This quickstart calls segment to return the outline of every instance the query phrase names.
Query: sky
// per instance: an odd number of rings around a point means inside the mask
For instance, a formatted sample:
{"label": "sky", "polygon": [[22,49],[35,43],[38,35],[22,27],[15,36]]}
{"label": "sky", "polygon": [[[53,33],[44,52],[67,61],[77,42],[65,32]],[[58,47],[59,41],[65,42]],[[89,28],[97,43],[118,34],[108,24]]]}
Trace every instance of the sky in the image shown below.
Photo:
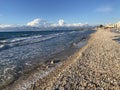
{"label": "sky", "polygon": [[10,24],[19,25],[30,25],[30,23],[36,23],[35,21],[39,22],[37,24],[42,21],[52,23],[59,23],[61,19],[63,25],[64,22],[69,24],[74,23],[87,23],[91,25],[97,24],[101,24],[114,23],[119,21],[120,19],[120,0],[0,0],[0,25],[12,25]]}

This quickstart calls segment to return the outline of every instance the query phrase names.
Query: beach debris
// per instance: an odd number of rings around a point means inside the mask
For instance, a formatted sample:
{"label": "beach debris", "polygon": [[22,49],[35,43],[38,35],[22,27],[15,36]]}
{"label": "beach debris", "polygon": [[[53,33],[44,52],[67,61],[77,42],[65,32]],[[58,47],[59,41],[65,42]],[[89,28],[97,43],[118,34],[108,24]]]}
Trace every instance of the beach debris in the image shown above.
{"label": "beach debris", "polygon": [[54,60],[53,60],[49,63],[54,64]]}
{"label": "beach debris", "polygon": [[51,60],[50,64],[55,64],[60,62],[62,60],[57,59],[55,60]]}

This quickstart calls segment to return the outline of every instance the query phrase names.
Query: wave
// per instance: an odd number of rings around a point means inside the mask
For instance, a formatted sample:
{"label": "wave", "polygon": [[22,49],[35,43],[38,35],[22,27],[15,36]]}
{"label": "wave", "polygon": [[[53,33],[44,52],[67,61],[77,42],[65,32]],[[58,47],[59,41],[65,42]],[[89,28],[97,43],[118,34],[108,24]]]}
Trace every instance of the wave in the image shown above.
{"label": "wave", "polygon": [[4,46],[5,45],[0,45],[0,48],[3,48]]}
{"label": "wave", "polygon": [[10,48],[11,47],[25,45],[35,43],[43,41],[57,37],[58,37],[64,34],[65,33],[58,33],[54,34],[42,35],[31,36],[27,37],[11,38],[13,39],[0,40],[0,45],[1,43],[0,48],[1,49]]}

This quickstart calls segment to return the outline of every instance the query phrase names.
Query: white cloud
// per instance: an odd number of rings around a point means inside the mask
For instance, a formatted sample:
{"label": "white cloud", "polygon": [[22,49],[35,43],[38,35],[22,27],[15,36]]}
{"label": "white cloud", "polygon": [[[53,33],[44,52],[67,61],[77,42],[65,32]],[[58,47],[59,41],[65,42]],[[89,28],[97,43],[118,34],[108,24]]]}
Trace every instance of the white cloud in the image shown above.
{"label": "white cloud", "polygon": [[36,18],[38,19],[34,19],[33,21],[27,23],[28,26],[38,26],[41,20],[42,19]]}
{"label": "white cloud", "polygon": [[27,23],[27,26],[31,26],[35,27],[33,26],[42,27],[40,26],[45,27],[64,27],[62,26],[67,27],[75,27],[84,26],[88,24],[76,23],[69,24],[65,23],[66,22],[62,19],[60,19],[59,18],[58,23],[49,23],[46,21],[42,19],[38,18],[36,19],[35,19],[32,21]]}
{"label": "white cloud", "polygon": [[65,24],[64,20],[63,19],[59,19],[58,22],[59,23],[52,23],[48,25],[52,27],[64,26]]}
{"label": "white cloud", "polygon": [[[77,23],[73,23],[69,24],[70,23],[64,23],[66,22],[62,19],[59,19],[57,23],[50,23],[45,20],[38,18],[36,19],[35,19],[32,21],[27,23],[25,26],[36,27],[48,28],[57,27],[69,27],[67,28],[72,27],[78,27],[87,26],[88,24]],[[0,24],[0,28],[6,28],[17,27],[21,27],[25,25],[21,25],[7,24]]]}
{"label": "white cloud", "polygon": [[97,12],[101,12],[106,13],[114,11],[113,10],[113,8],[111,6],[107,5],[106,6],[102,6],[97,8],[95,11]]}
{"label": "white cloud", "polygon": [[59,26],[64,26],[65,23],[63,19],[60,19],[58,22]]}
{"label": "white cloud", "polygon": [[69,27],[78,27],[88,25],[86,22],[85,24],[79,23],[70,23],[72,24],[64,23],[66,22],[62,19],[58,20],[58,23],[56,24],[50,24],[51,27],[59,27],[57,26],[64,27],[62,26]]}
{"label": "white cloud", "polygon": [[67,27],[78,27],[88,25],[86,22],[85,24],[79,23],[74,23],[70,24],[66,24]]}
{"label": "white cloud", "polygon": [[45,26],[47,23],[45,20],[38,18],[36,19],[35,19],[32,21],[27,23],[27,26]]}
{"label": "white cloud", "polygon": [[10,25],[4,24],[0,24],[0,28],[12,27],[14,27],[14,25]]}

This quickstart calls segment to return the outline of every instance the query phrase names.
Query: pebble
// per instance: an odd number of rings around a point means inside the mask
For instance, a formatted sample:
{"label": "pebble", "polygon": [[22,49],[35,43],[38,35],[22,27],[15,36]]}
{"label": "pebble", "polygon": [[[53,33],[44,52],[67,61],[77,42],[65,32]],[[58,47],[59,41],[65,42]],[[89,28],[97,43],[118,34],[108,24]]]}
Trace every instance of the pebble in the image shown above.
{"label": "pebble", "polygon": [[50,63],[53,64],[54,64],[54,63],[53,59]]}

